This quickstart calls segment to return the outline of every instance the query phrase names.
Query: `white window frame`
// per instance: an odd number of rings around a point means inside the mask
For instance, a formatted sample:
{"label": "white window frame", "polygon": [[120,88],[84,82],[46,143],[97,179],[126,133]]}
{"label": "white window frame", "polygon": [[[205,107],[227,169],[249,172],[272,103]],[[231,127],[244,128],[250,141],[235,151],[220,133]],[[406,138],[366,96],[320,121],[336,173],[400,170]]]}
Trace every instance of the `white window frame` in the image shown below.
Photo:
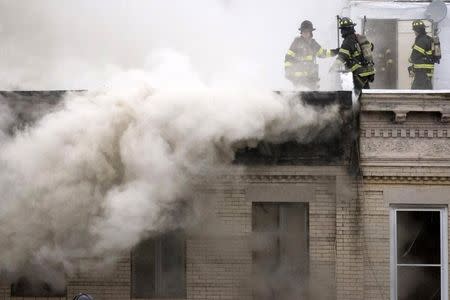
{"label": "white window frame", "polygon": [[397,222],[397,211],[436,211],[440,212],[440,227],[441,249],[440,253],[441,259],[441,300],[448,300],[448,226],[448,212],[447,207],[431,207],[411,206],[407,207],[403,206],[398,206],[396,207],[391,207],[390,212],[391,235],[390,238],[390,275],[391,299],[397,299]]}

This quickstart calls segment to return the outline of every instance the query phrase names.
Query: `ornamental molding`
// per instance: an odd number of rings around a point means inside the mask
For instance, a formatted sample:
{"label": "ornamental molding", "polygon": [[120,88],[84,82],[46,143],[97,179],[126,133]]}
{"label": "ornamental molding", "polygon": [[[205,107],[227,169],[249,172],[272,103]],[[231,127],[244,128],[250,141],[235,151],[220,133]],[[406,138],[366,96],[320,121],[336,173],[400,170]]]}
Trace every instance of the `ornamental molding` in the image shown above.
{"label": "ornamental molding", "polygon": [[326,180],[335,180],[336,175],[316,175],[318,174],[310,175],[304,174],[300,175],[284,174],[247,174],[243,175],[224,175],[217,178],[217,180],[222,181],[232,181],[252,183],[257,182],[288,182],[293,183],[314,182]]}
{"label": "ornamental molding", "polygon": [[409,164],[412,163],[418,165],[429,163],[432,164],[441,164],[450,161],[450,139],[446,138],[425,138],[426,135],[423,133],[424,138],[391,138],[361,138],[360,143],[361,159],[363,164],[369,161],[376,162],[396,162],[403,165],[405,163]]}
{"label": "ornamental molding", "polygon": [[304,174],[300,175],[284,174],[275,174],[277,175],[269,174],[237,174],[233,175],[225,175],[213,176],[209,178],[198,178],[194,184],[199,186],[218,187],[225,185],[242,185],[259,183],[270,184],[274,183],[276,184],[285,183],[294,184],[311,183],[326,182],[335,181],[337,176],[342,176],[337,174],[335,175],[308,175]]}
{"label": "ornamental molding", "polygon": [[403,124],[406,120],[409,112],[436,112],[441,114],[440,122],[444,123],[448,123],[450,119],[450,91],[437,92],[429,91],[424,92],[412,91],[397,91],[393,92],[389,91],[371,92],[370,91],[361,95],[361,112],[390,112],[394,113],[394,123]]}
{"label": "ornamental molding", "polygon": [[416,138],[425,138],[429,139],[432,138],[445,139],[450,138],[450,129],[442,129],[426,128],[428,129],[420,128],[389,128],[370,128],[362,129],[360,134],[361,138]]}
{"label": "ornamental molding", "polygon": [[391,176],[369,175],[363,175],[363,183],[382,184],[412,184],[419,185],[417,184],[438,185],[450,185],[450,176]]}

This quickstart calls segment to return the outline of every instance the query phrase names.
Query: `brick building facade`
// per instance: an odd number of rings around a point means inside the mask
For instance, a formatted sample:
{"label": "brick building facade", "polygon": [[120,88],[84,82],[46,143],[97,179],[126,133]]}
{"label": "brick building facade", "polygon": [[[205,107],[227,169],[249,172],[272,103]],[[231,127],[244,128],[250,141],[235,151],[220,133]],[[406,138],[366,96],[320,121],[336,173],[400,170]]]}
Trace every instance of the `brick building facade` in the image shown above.
{"label": "brick building facade", "polygon": [[[448,262],[447,211],[450,200],[450,132],[447,124],[450,111],[450,93],[442,92],[415,93],[374,91],[362,94],[359,114],[354,115],[358,122],[358,144],[345,137],[350,134],[344,130],[340,139],[343,144],[328,144],[296,149],[299,159],[292,159],[296,152],[283,149],[263,154],[245,151],[237,155],[237,162],[246,166],[236,166],[236,173],[227,174],[213,182],[199,183],[197,196],[193,200],[193,206],[209,207],[214,221],[210,231],[197,230],[184,232],[182,236],[156,238],[126,254],[117,262],[114,270],[107,274],[100,273],[80,274],[68,279],[65,294],[49,297],[20,294],[11,283],[3,282],[0,289],[0,299],[70,299],[80,291],[90,293],[97,299],[259,299],[387,299],[411,299],[414,285],[427,292],[441,294],[440,299],[448,299]],[[359,165],[362,176],[352,169],[352,159]],[[264,159],[252,161],[248,158],[266,155]],[[401,226],[408,226],[406,233]],[[435,248],[437,256],[431,255]]]}

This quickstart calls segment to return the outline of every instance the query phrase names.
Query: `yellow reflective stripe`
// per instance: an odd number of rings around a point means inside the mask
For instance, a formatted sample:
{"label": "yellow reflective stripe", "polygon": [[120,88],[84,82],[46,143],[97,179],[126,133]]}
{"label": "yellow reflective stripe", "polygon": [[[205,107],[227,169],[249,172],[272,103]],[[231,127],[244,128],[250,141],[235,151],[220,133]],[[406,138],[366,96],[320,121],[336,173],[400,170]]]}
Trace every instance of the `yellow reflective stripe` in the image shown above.
{"label": "yellow reflective stripe", "polygon": [[285,62],[284,65],[286,67],[292,66],[292,63],[290,62]]}
{"label": "yellow reflective stripe", "polygon": [[340,47],[339,52],[345,54],[349,56],[351,56],[349,51],[345,49],[341,48]]}
{"label": "yellow reflective stripe", "polygon": [[294,57],[297,55],[291,50],[288,50],[287,53],[287,55]]}
{"label": "yellow reflective stripe", "polygon": [[306,72],[294,72],[294,76],[297,77],[307,76],[309,74]]}
{"label": "yellow reflective stripe", "polygon": [[356,64],[352,66],[350,70],[351,70],[351,72],[355,71],[356,70],[361,67],[363,67],[359,64]]}
{"label": "yellow reflective stripe", "polygon": [[426,75],[429,77],[433,77],[433,73],[427,73]]}
{"label": "yellow reflective stripe", "polygon": [[414,66],[413,64],[414,68],[419,69],[434,69],[434,64],[414,64]]}
{"label": "yellow reflective stripe", "polygon": [[416,45],[415,46],[414,44],[413,49],[419,52],[424,55],[426,54],[425,51],[426,53],[425,49],[422,48]]}
{"label": "yellow reflective stripe", "polygon": [[309,56],[304,56],[300,57],[300,60],[303,61],[313,61],[313,57],[314,59],[313,55],[307,55]]}
{"label": "yellow reflective stripe", "polygon": [[356,51],[353,53],[353,57],[359,56],[360,54],[360,52]]}
{"label": "yellow reflective stripe", "polygon": [[360,83],[364,85],[365,83],[365,79],[364,81],[358,76],[353,77],[360,82]]}
{"label": "yellow reflective stripe", "polygon": [[375,71],[367,71],[369,72],[365,72],[358,74],[359,76],[364,77],[369,76],[375,74]]}
{"label": "yellow reflective stripe", "polygon": [[316,56],[321,57],[331,57],[332,55],[331,51],[330,49],[326,50],[322,48],[320,48],[316,54]]}
{"label": "yellow reflective stripe", "polygon": [[428,50],[430,51],[426,51],[427,56],[428,55],[432,55],[432,50]]}

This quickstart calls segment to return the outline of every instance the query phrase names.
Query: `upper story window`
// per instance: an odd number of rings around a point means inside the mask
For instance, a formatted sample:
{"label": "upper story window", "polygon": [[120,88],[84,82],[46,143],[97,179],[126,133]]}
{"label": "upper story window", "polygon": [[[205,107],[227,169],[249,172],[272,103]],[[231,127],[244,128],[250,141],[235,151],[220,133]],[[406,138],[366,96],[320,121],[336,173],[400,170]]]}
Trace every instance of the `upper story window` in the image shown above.
{"label": "upper story window", "polygon": [[391,208],[391,299],[407,300],[408,299],[440,299],[447,300],[448,296],[447,227],[447,210],[443,208]]}
{"label": "upper story window", "polygon": [[180,231],[176,231],[142,241],[132,252],[132,298],[184,298],[186,293],[185,274],[186,270],[185,255],[185,234]]}
{"label": "upper story window", "polygon": [[15,283],[11,285],[11,296],[14,297],[66,297],[66,291],[65,287],[58,289],[56,288],[50,283],[38,280],[32,281],[25,277],[20,277]]}
{"label": "upper story window", "polygon": [[308,253],[308,203],[280,203],[254,202],[252,209],[252,229],[254,237],[252,266],[253,270],[253,299],[263,300],[268,299],[305,299],[307,292],[306,285],[308,273],[308,264],[309,260]]}

